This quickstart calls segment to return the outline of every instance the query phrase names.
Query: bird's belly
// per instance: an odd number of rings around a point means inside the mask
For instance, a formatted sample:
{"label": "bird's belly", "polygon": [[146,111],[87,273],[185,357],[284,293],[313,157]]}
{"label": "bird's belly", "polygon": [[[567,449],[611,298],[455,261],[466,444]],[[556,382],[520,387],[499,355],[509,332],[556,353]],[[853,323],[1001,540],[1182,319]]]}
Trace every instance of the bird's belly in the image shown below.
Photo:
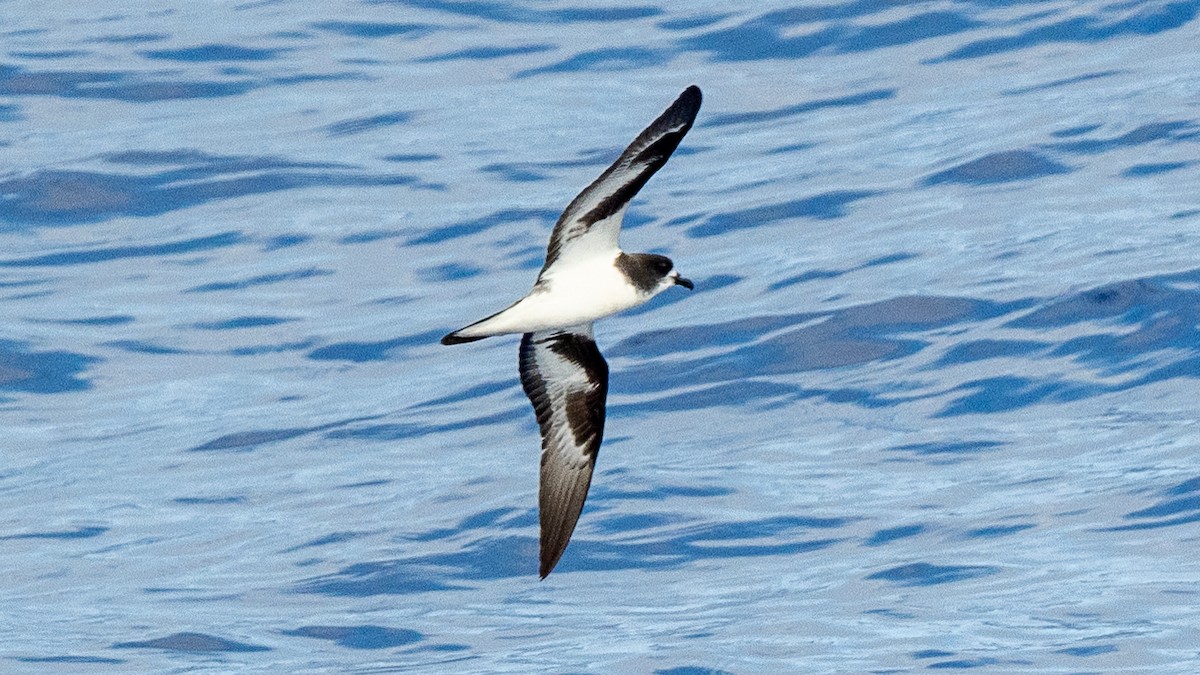
{"label": "bird's belly", "polygon": [[585,324],[636,306],[640,301],[636,294],[622,287],[604,288],[602,284],[572,289],[555,286],[554,291],[535,292],[514,308],[514,319],[523,324],[520,332],[531,332]]}
{"label": "bird's belly", "polygon": [[487,322],[486,329],[502,332],[534,332],[587,324],[599,319],[636,306],[648,299],[641,295],[609,264],[594,270],[578,269],[570,276],[549,279],[544,287],[535,289],[524,299]]}

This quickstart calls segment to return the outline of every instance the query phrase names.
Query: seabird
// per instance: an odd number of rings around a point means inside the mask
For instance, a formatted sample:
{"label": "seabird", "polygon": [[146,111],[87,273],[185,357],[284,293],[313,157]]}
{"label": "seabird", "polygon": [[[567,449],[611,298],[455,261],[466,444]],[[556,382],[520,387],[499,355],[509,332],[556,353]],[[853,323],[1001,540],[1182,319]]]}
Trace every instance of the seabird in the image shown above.
{"label": "seabird", "polygon": [[544,579],[561,559],[583,507],[603,434],[609,369],[593,338],[593,321],[642,304],[674,285],[694,289],[693,283],[680,275],[669,258],[655,254],[622,252],[618,244],[620,227],[629,202],[670,157],[693,124],[703,99],[699,87],[690,86],[623,151],[619,158],[567,205],[552,231],[545,262],[530,293],[507,308],[441,338],[442,345],[466,343],[497,335],[520,333],[519,369],[522,386],[534,408],[542,440],[539,498],[540,542],[540,577]]}

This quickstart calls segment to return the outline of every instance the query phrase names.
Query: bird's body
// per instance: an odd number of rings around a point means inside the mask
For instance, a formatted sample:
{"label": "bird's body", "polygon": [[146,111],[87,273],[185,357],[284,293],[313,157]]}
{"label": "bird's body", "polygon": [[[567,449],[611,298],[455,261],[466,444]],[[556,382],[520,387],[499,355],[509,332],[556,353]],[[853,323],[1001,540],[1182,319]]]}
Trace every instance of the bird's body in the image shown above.
{"label": "bird's body", "polygon": [[582,509],[603,434],[609,370],[592,337],[593,321],[639,305],[675,284],[691,289],[692,283],[679,275],[668,258],[654,254],[622,252],[618,245],[620,226],[629,202],[656,171],[663,166],[692,125],[701,103],[701,91],[693,85],[631,143],[617,160],[569,204],[557,222],[548,245],[546,261],[531,292],[512,306],[442,337],[442,344],[459,344],[497,335],[520,333],[519,368],[522,386],[533,406],[541,432],[543,448],[539,494],[539,517],[541,529],[540,576],[547,576],[563,554]]}
{"label": "bird's body", "polygon": [[543,274],[528,295],[504,310],[452,333],[458,338],[480,339],[494,335],[537,332],[590,323],[596,320],[642,304],[652,296],[630,284],[615,262],[622,253],[618,251],[613,257],[599,255],[575,261],[567,271],[551,269],[549,274]]}

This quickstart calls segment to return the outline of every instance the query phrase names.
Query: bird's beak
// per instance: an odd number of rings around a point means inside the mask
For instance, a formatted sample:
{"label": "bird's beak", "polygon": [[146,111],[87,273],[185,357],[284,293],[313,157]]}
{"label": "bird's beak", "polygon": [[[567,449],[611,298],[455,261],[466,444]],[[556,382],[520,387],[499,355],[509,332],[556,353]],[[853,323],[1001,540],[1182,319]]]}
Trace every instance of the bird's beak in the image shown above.
{"label": "bird's beak", "polygon": [[676,275],[674,279],[675,285],[682,286],[690,290],[694,290],[694,285],[692,281],[686,278]]}

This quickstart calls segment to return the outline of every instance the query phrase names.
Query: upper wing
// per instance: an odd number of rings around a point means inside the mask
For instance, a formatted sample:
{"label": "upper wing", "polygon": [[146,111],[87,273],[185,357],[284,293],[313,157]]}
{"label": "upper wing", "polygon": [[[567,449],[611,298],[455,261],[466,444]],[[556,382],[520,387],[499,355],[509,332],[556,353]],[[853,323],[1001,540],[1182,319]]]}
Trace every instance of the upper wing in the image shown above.
{"label": "upper wing", "polygon": [[539,494],[540,544],[540,577],[545,578],[559,561],[567,545],[583,507],[603,433],[608,377],[608,367],[593,340],[590,324],[572,331],[548,331],[523,334],[520,347],[520,376],[523,387],[534,408],[542,438],[542,447]]}
{"label": "upper wing", "polygon": [[684,90],[674,103],[645,129],[625,150],[618,159],[568,205],[557,222],[550,239],[543,274],[559,257],[574,251],[587,252],[615,251],[622,219],[629,202],[657,170],[664,165],[691,127],[700,107],[702,98],[700,89],[693,85]]}

